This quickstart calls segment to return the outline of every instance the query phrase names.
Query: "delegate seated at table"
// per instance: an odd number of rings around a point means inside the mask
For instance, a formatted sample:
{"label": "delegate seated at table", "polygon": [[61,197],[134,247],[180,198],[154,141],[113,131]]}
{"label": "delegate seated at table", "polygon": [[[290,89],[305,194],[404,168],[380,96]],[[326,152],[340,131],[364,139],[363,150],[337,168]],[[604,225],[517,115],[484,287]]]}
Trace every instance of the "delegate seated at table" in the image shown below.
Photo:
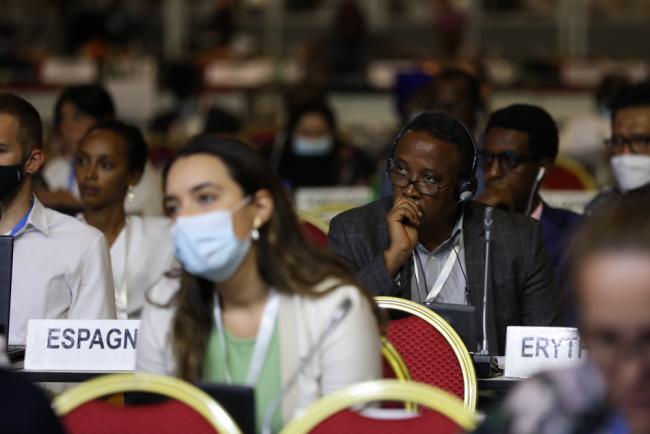
{"label": "delegate seated at table", "polygon": [[42,124],[39,114],[31,104],[14,94],[2,93],[0,99],[0,234],[11,235],[15,238],[14,242],[9,337],[9,345],[24,345],[27,332],[27,320],[32,319],[114,319],[116,314],[109,254],[105,239],[101,232],[80,222],[73,218],[44,207],[32,193],[32,178],[40,169],[44,161],[42,149]]}
{"label": "delegate seated at table", "polygon": [[[333,219],[329,231],[330,247],[350,265],[367,287],[377,295],[397,296],[420,302],[430,301],[474,305],[477,309],[477,323],[481,325],[485,253],[484,221],[485,205],[470,200],[475,190],[476,147],[468,131],[458,120],[441,113],[425,112],[409,123],[397,137],[387,168],[394,191],[393,196],[344,213]],[[551,326],[560,320],[561,302],[552,267],[542,241],[539,224],[526,216],[494,210],[491,253],[492,258],[488,284],[487,331],[489,347],[493,354],[504,354],[506,329],[510,325]]]}

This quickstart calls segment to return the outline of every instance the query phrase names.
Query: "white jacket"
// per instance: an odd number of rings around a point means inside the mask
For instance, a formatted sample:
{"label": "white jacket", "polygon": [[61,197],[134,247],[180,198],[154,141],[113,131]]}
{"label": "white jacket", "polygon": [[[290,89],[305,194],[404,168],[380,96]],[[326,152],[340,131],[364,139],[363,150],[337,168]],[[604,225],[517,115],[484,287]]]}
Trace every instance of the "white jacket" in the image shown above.
{"label": "white jacket", "polygon": [[[347,285],[340,287],[324,296],[317,298],[280,294],[279,324],[282,367],[282,385],[286,384],[289,378],[298,368],[299,361],[305,358],[309,350],[328,323],[336,307],[347,297],[353,302],[348,314],[326,339],[319,353],[307,367],[303,369],[297,384],[283,399],[282,408],[285,423],[317,399],[334,391],[356,383],[381,378],[380,338],[377,324],[369,304],[356,287]],[[176,375],[176,366],[171,347],[171,325],[175,308],[163,308],[147,303],[142,314],[138,338],[136,370],[171,375]],[[149,295],[154,302],[167,303],[177,290],[169,280],[167,285],[160,285]]]}

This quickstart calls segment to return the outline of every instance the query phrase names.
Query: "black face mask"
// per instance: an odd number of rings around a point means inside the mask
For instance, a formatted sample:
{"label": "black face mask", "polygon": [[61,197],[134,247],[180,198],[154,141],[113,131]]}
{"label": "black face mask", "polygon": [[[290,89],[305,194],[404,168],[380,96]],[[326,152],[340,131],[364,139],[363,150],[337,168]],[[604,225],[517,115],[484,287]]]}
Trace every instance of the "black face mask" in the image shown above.
{"label": "black face mask", "polygon": [[19,188],[22,182],[23,178],[22,170],[23,164],[16,165],[10,165],[8,166],[0,165],[0,203],[4,202],[14,194]]}

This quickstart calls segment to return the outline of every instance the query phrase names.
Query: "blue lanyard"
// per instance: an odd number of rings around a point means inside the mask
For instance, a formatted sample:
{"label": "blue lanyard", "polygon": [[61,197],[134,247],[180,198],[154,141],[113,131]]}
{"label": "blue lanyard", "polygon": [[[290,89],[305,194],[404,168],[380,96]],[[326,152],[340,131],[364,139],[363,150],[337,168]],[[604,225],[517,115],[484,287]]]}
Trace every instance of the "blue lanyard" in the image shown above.
{"label": "blue lanyard", "polygon": [[31,203],[30,208],[12,230],[10,233],[11,236],[14,236],[21,230],[25,227],[28,221],[28,219],[33,209],[34,205],[34,200],[32,199]]}

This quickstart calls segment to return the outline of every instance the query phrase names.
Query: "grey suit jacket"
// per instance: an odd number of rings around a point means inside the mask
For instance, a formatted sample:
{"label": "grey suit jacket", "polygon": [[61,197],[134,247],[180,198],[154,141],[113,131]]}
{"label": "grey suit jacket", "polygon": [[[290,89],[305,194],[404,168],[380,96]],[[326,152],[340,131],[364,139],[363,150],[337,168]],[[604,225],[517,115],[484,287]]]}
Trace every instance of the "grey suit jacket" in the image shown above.
{"label": "grey suit jacket", "polygon": [[[510,325],[547,326],[559,325],[561,313],[561,295],[555,281],[554,272],[542,240],[539,224],[531,218],[495,209],[492,229],[491,266],[488,282],[487,332],[491,353],[505,354],[506,327]],[[389,239],[386,215],[392,206],[392,198],[385,198],[341,214],[332,220],[329,233],[329,243],[334,252],[347,261],[363,283],[375,294],[409,298],[412,267],[409,260],[394,279],[389,275],[383,260],[383,252],[388,248]],[[477,324],[482,324],[482,307],[485,249],[485,239],[483,225],[485,205],[475,202],[465,203],[463,226],[465,257],[465,269],[467,274],[470,303],[477,308]],[[477,333],[482,340],[482,329]]]}

